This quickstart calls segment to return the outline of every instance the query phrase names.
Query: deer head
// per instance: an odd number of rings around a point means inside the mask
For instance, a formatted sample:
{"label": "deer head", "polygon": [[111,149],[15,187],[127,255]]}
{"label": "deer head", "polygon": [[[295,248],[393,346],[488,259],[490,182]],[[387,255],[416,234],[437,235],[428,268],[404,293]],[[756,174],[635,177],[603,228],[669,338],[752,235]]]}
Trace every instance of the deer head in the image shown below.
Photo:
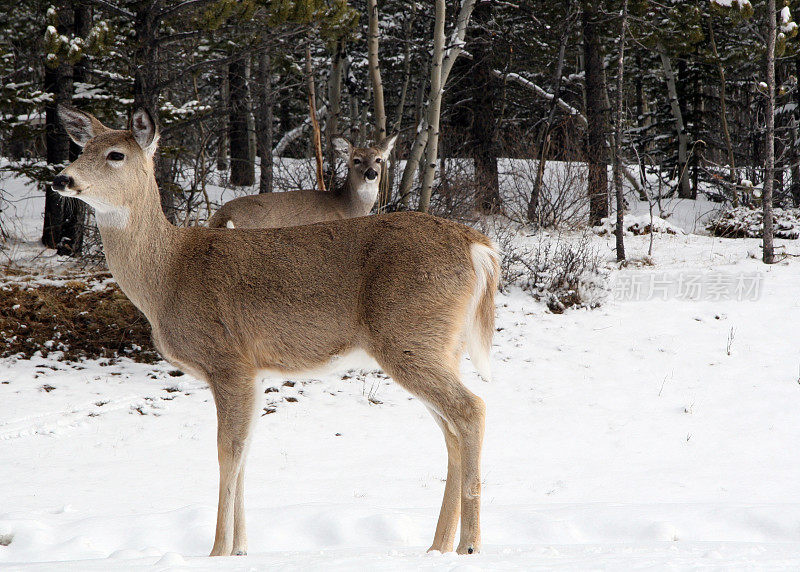
{"label": "deer head", "polygon": [[128,130],[116,130],[108,128],[92,115],[60,104],[58,110],[59,117],[69,136],[75,143],[83,148],[83,153],[77,159],[53,179],[52,189],[62,195],[79,198],[94,208],[100,224],[103,215],[120,215],[126,213],[141,197],[131,192],[146,188],[151,181],[155,186],[153,164],[153,158],[159,137],[155,121],[145,109],[139,109],[134,113]]}
{"label": "deer head", "polygon": [[373,185],[379,181],[384,163],[388,158],[397,138],[396,134],[384,139],[372,147],[362,148],[356,148],[346,139],[342,137],[335,138],[332,142],[337,153],[348,162],[349,175],[353,182],[360,182]]}

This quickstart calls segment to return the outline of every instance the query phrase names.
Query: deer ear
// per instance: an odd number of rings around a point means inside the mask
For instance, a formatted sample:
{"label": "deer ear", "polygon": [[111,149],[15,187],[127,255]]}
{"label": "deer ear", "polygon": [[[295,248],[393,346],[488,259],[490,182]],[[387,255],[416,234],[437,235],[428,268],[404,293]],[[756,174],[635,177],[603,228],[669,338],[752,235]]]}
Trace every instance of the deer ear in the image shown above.
{"label": "deer ear", "polygon": [[398,134],[394,134],[390,136],[383,139],[376,147],[381,153],[383,160],[387,160],[389,155],[394,147]]}
{"label": "deer ear", "polygon": [[352,147],[351,143],[342,137],[337,137],[332,140],[332,144],[334,149],[339,156],[345,159],[349,159],[352,151]]}
{"label": "deer ear", "polygon": [[92,115],[78,110],[67,105],[59,104],[57,107],[58,116],[67,133],[74,143],[82,147],[91,139],[109,130],[96,118]]}
{"label": "deer ear", "polygon": [[157,147],[159,136],[158,129],[154,119],[150,113],[145,108],[139,108],[134,113],[131,120],[131,131],[135,139],[145,153],[149,158],[153,156]]}

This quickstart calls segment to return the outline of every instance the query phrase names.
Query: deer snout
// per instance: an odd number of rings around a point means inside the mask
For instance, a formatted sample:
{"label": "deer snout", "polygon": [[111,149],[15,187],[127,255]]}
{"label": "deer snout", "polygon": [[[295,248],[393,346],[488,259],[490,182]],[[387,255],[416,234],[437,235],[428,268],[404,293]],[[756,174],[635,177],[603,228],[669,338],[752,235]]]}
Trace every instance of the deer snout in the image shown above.
{"label": "deer snout", "polygon": [[365,173],[365,177],[367,181],[373,181],[377,178],[378,174],[376,170],[372,168],[369,168]]}
{"label": "deer snout", "polygon": [[53,180],[51,186],[53,190],[58,192],[66,190],[74,185],[74,179],[70,176],[62,174],[58,174]]}

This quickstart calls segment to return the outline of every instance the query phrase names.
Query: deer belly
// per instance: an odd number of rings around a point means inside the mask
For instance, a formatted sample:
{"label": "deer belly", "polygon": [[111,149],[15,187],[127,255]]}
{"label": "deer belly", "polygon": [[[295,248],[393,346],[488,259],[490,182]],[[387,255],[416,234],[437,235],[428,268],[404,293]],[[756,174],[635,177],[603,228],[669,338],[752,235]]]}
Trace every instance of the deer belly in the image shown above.
{"label": "deer belly", "polygon": [[370,371],[379,370],[380,366],[373,357],[363,350],[359,348],[340,354],[336,354],[329,357],[327,361],[304,368],[284,368],[280,367],[274,368],[268,367],[259,370],[258,375],[263,378],[284,378],[288,375],[303,379],[317,378],[324,375],[340,373],[355,369]]}

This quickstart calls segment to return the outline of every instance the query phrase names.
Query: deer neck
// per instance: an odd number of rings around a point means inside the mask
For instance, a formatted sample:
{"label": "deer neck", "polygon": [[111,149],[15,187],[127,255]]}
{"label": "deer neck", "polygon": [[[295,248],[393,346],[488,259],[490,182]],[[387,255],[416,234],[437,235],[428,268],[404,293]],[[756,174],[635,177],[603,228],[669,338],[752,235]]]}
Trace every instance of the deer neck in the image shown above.
{"label": "deer neck", "polygon": [[169,276],[168,268],[178,235],[178,229],[168,222],[162,210],[155,178],[151,176],[147,182],[143,196],[138,196],[126,206],[113,209],[103,209],[95,206],[95,214],[108,266],[117,283],[129,299],[150,319],[154,314],[155,308],[152,293],[162,291]]}
{"label": "deer neck", "polygon": [[367,182],[365,179],[358,177],[352,170],[348,172],[348,176],[342,198],[346,203],[351,214],[368,214],[377,199],[379,187],[379,178],[372,182]]}

